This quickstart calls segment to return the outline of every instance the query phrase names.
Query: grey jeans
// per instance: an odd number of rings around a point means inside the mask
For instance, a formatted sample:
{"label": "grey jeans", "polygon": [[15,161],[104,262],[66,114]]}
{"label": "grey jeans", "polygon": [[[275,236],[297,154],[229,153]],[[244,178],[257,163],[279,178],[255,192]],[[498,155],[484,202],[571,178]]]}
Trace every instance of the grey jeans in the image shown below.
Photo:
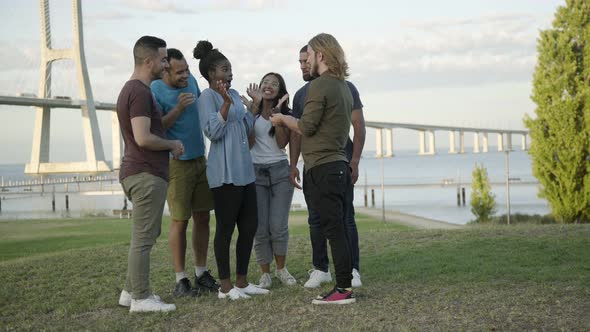
{"label": "grey jeans", "polygon": [[258,214],[258,227],[255,237],[254,246],[258,264],[270,264],[273,259],[273,255],[282,256],[286,256],[288,245],[288,217],[294,191],[294,187],[289,181],[289,165],[286,159],[272,164],[254,164],[256,175],[256,187]]}
{"label": "grey jeans", "polygon": [[124,289],[130,293],[134,299],[143,299],[148,297],[151,293],[149,285],[150,261],[150,256],[151,250],[161,232],[162,215],[166,198],[168,184],[164,179],[144,172],[124,178],[121,183],[124,191],[127,196],[133,204],[133,219],[131,239],[128,257],[128,267],[126,280]]}

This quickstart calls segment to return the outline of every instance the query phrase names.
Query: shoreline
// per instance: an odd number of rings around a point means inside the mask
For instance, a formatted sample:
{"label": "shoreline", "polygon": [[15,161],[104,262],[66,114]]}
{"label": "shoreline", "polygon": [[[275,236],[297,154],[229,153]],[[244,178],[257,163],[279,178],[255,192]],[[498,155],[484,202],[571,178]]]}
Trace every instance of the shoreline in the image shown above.
{"label": "shoreline", "polygon": [[[385,210],[385,222],[391,223],[395,223],[420,229],[460,229],[465,227],[465,225],[451,223],[444,221],[427,218],[422,217],[393,210]],[[379,220],[383,217],[383,213],[381,209],[364,207],[355,207],[355,212],[357,213],[364,214]]]}

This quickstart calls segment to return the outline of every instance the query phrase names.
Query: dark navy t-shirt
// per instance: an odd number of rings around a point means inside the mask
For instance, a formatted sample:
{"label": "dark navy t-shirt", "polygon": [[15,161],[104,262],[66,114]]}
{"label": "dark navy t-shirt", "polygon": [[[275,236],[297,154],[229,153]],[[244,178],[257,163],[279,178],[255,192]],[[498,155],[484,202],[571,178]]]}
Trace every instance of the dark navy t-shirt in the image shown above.
{"label": "dark navy t-shirt", "polygon": [[[299,119],[302,114],[309,87],[309,82],[302,87],[297,91],[293,99],[293,103],[292,116]],[[356,87],[350,82],[346,81],[348,85],[353,98],[352,110],[362,109],[363,105],[361,101],[359,93]],[[349,137],[345,148],[346,156],[349,161],[352,159],[353,147],[353,143]]]}

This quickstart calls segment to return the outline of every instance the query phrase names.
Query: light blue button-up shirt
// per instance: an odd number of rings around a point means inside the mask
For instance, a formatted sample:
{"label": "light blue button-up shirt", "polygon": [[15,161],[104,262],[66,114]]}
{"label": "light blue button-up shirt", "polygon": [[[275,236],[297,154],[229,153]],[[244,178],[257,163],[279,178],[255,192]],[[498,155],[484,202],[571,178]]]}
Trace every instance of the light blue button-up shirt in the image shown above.
{"label": "light blue button-up shirt", "polygon": [[254,121],[253,115],[246,110],[236,90],[230,89],[229,94],[233,101],[228,113],[227,120],[224,120],[219,111],[223,103],[223,97],[215,91],[209,88],[203,91],[198,99],[198,105],[200,124],[204,134],[211,142],[208,156],[207,169],[207,176],[210,188],[220,187],[224,184],[232,184],[236,186],[243,186],[255,182],[255,175],[248,142],[248,137],[253,127]]}

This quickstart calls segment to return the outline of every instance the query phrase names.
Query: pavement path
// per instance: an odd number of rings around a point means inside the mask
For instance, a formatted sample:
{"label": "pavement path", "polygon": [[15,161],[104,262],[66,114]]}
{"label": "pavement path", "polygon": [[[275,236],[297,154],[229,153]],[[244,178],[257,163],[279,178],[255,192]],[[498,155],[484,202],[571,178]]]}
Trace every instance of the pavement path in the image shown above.
{"label": "pavement path", "polygon": [[[466,226],[459,224],[455,224],[437,220],[425,218],[413,215],[402,213],[398,211],[386,210],[385,213],[385,222],[391,222],[416,228],[421,229],[460,229]],[[382,210],[377,208],[355,207],[355,213],[364,214],[380,220],[382,217]]]}

